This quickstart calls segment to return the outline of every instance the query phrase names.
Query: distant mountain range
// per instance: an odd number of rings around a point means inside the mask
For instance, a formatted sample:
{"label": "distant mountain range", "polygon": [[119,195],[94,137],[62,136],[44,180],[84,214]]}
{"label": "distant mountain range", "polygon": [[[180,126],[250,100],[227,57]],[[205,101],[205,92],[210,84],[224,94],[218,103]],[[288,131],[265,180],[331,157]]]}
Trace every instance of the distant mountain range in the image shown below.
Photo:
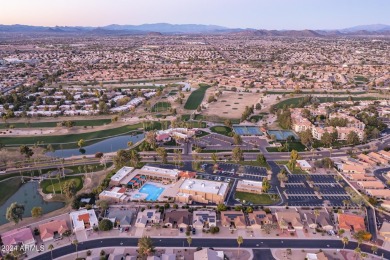
{"label": "distant mountain range", "polygon": [[0,32],[35,33],[74,33],[81,34],[104,35],[116,35],[147,34],[153,35],[168,34],[226,34],[246,36],[280,36],[303,37],[316,37],[344,35],[390,35],[390,26],[381,24],[369,25],[363,25],[337,30],[263,30],[265,29],[258,30],[249,28],[245,29],[239,28],[231,28],[213,25],[156,23],[154,24],[130,25],[121,25],[113,24],[101,27],[66,26],[57,26],[53,27],[21,25],[0,25]]}

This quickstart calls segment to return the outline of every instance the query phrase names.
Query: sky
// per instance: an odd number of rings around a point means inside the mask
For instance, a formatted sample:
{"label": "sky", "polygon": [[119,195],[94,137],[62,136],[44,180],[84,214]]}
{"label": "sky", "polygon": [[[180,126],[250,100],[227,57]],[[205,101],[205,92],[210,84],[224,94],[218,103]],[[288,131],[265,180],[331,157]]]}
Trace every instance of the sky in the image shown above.
{"label": "sky", "polygon": [[102,26],[112,24],[130,24],[135,25],[147,23],[158,23],[163,22],[177,24],[209,24],[225,26],[231,28],[279,29],[341,29],[358,25],[377,24],[390,24],[390,0],[0,0],[0,24],[18,24],[52,26]]}

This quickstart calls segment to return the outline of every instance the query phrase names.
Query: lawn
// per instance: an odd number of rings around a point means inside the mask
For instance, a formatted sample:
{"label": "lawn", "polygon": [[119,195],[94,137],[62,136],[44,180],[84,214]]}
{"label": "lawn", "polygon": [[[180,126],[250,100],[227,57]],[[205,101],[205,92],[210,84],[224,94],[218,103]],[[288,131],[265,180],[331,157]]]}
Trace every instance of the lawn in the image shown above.
{"label": "lawn", "polygon": [[[53,179],[52,181],[47,179],[45,180],[43,180],[40,184],[40,186],[45,194],[52,193],[53,193],[53,186],[54,188],[54,192],[57,193],[61,193],[60,184],[58,180],[59,179]],[[83,188],[83,184],[82,177],[80,176],[74,176],[72,177],[66,177],[61,179],[61,185],[64,185],[65,183],[70,181],[73,180],[76,182],[76,187],[77,191],[81,190],[82,186]]]}
{"label": "lawn", "polygon": [[[287,99],[276,104],[275,105],[275,109],[279,109],[284,107],[285,105],[288,107],[296,107],[303,98],[304,97],[300,97],[298,98],[293,98]],[[345,101],[349,99],[349,97],[316,97],[319,101],[321,103],[337,101]],[[352,97],[352,100],[355,101],[374,100],[380,99],[376,97]]]}
{"label": "lawn", "polygon": [[199,88],[191,93],[186,102],[184,108],[188,110],[196,110],[203,100],[206,90],[212,86],[205,84],[199,84]]}
{"label": "lawn", "polygon": [[232,129],[228,127],[224,126],[214,126],[210,128],[211,131],[215,133],[221,134],[226,136],[230,136],[229,135],[232,131]]}
{"label": "lawn", "polygon": [[238,162],[238,164],[243,165],[253,166],[262,167],[269,169],[270,168],[268,164],[266,163],[260,163],[257,161],[240,161],[242,162]]}
{"label": "lawn", "polygon": [[6,200],[14,194],[20,187],[22,185],[21,180],[20,178],[14,178],[10,179],[0,182],[0,205],[1,205],[6,202]]}
{"label": "lawn", "polygon": [[204,128],[208,125],[204,122],[196,121],[190,121],[186,122],[186,127],[191,128]]}
{"label": "lawn", "polygon": [[245,200],[246,203],[252,203],[258,205],[258,204],[263,205],[267,205],[276,203],[280,200],[279,198],[276,200],[272,200],[268,194],[257,194],[242,192],[235,192],[235,198],[240,199],[241,203],[242,202]]}
{"label": "lawn", "polygon": [[[65,121],[68,119],[66,119],[56,122],[39,122],[27,123],[29,122],[21,123],[10,123],[6,124],[2,123],[0,125],[0,129],[6,129],[8,124],[10,126],[13,125],[15,129],[16,128],[39,128],[52,127],[56,127],[58,122]],[[98,119],[94,120],[77,120],[73,122],[75,122],[75,126],[99,126],[111,123],[111,119]]]}
{"label": "lawn", "polygon": [[171,104],[168,102],[158,102],[152,107],[151,112],[163,112],[167,111],[171,108]]}
{"label": "lawn", "polygon": [[183,121],[187,121],[190,120],[191,116],[190,114],[185,114],[181,116],[181,120]]}
{"label": "lawn", "polygon": [[[68,143],[72,143],[76,144],[80,139],[84,139],[86,141],[93,139],[97,139],[102,140],[109,137],[123,135],[135,130],[142,128],[142,124],[139,124],[123,126],[121,127],[93,132],[78,134],[65,135],[57,136],[44,136],[22,137],[0,137],[0,143],[11,146],[28,145],[32,145],[39,142],[46,145],[50,143],[53,144]],[[161,124],[159,122],[148,128],[159,129],[161,128]]]}
{"label": "lawn", "polygon": [[[301,152],[305,151],[306,147],[300,142],[289,142],[288,145],[289,152],[293,151],[291,150],[297,150],[295,151]],[[280,152],[278,149],[280,148],[278,147],[266,147],[266,150],[269,152]],[[285,142],[281,142],[282,146],[284,143]],[[283,151],[281,152],[286,152],[287,151]]]}
{"label": "lawn", "polygon": [[202,137],[208,135],[209,135],[209,133],[201,130],[198,130],[201,132],[198,134],[196,134],[196,137],[199,137],[197,138]]}
{"label": "lawn", "polygon": [[263,118],[263,115],[254,115],[249,118],[250,121],[255,120],[253,121],[257,122]]}

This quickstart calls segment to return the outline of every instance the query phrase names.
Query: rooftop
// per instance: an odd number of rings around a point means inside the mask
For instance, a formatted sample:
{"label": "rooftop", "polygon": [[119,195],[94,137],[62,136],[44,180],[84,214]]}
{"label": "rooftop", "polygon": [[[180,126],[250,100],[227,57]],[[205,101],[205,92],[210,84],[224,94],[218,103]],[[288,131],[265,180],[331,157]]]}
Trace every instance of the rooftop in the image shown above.
{"label": "rooftop", "polygon": [[112,181],[118,181],[118,182],[120,181],[135,169],[132,167],[127,167],[125,166],[123,167],[114,174],[111,178]]}
{"label": "rooftop", "polygon": [[186,179],[182,184],[179,189],[191,190],[195,191],[200,192],[210,193],[218,195],[223,195],[227,192],[228,184],[224,182],[220,182],[204,180],[192,179]]}

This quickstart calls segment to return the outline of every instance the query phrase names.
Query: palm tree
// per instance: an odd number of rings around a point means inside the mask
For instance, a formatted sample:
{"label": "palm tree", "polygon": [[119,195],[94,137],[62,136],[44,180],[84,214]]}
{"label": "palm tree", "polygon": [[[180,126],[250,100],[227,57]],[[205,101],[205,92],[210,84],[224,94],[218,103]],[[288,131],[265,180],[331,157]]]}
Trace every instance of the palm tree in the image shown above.
{"label": "palm tree", "polygon": [[57,173],[56,176],[59,182],[59,185],[61,194],[63,194],[62,186],[61,183],[61,179],[60,181],[61,177],[60,173]]}
{"label": "palm tree", "polygon": [[218,158],[216,154],[217,153],[212,153],[211,158],[215,165],[217,162]]}
{"label": "palm tree", "polygon": [[345,249],[345,247],[349,242],[349,241],[348,237],[343,237],[341,240],[343,244],[343,249]]}
{"label": "palm tree", "polygon": [[237,241],[239,249],[240,249],[241,244],[244,242],[243,237],[242,236],[238,236]]}
{"label": "palm tree", "polygon": [[192,241],[192,237],[190,236],[187,237],[187,242],[190,248]]}
{"label": "palm tree", "polygon": [[53,256],[52,251],[54,248],[54,247],[51,243],[48,247],[49,251],[50,249],[51,255],[51,259],[53,259]]}
{"label": "palm tree", "polygon": [[315,223],[317,226],[317,219],[320,214],[319,210],[317,209],[314,210],[315,219]]}
{"label": "palm tree", "polygon": [[374,245],[374,246],[371,247],[371,249],[374,255],[378,250],[378,247]]}
{"label": "palm tree", "polygon": [[361,254],[361,250],[359,246],[358,247],[354,249],[355,255],[355,256],[359,256]]}
{"label": "palm tree", "polygon": [[78,258],[78,240],[76,239],[77,240],[73,240],[72,243],[75,247],[76,251],[76,258]]}

